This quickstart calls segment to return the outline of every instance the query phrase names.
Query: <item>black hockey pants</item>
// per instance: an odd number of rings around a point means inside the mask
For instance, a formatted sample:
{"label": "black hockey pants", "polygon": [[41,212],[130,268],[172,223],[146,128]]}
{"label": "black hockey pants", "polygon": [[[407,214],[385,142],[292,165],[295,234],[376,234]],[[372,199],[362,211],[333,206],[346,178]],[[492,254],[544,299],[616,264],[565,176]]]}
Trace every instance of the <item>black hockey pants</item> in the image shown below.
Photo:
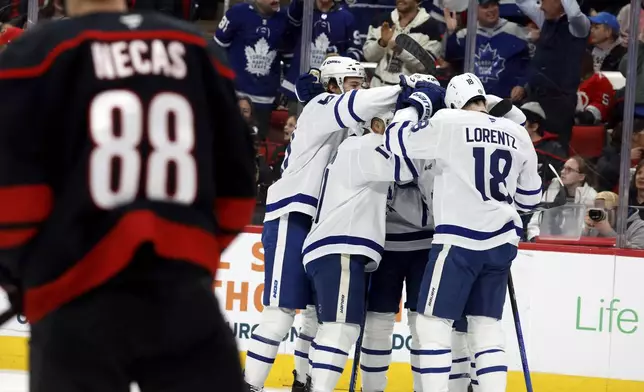
{"label": "black hockey pants", "polygon": [[186,263],[148,258],[136,261],[108,283],[59,308],[32,326],[32,337],[30,343],[30,392],[129,392],[131,382],[137,382],[142,392],[237,392],[246,391],[235,340],[220,311],[218,303],[212,291],[212,279],[207,272]]}

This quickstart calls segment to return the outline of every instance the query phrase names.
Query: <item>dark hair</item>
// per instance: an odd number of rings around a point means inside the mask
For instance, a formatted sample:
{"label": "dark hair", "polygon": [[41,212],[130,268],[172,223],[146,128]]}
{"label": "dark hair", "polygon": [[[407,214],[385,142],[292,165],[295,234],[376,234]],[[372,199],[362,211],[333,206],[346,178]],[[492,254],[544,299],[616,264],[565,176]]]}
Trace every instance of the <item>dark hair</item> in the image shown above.
{"label": "dark hair", "polygon": [[476,96],[467,101],[463,107],[464,108],[469,105],[472,105],[481,104],[484,106],[486,106],[486,100],[484,96],[480,95],[481,96]]}
{"label": "dark hair", "polygon": [[537,131],[540,136],[543,136],[545,131],[544,122],[545,124],[545,119],[539,115],[529,110],[522,110],[523,113],[526,117],[526,121],[532,124],[537,124],[538,126]]}
{"label": "dark hair", "polygon": [[569,158],[576,161],[579,167],[578,172],[586,176],[584,182],[590,186],[594,188],[594,175],[595,171],[591,163],[587,161],[579,155],[576,155]]}
{"label": "dark hair", "polygon": [[[631,199],[629,203],[630,204],[637,204],[636,199],[637,195],[636,180],[637,173],[643,168],[644,168],[644,160],[641,160],[637,165],[635,169],[635,172],[631,179],[629,189],[629,199]],[[635,203],[633,203],[633,200],[635,200]]]}
{"label": "dark hair", "polygon": [[251,114],[254,114],[254,107],[253,103],[249,97],[245,96],[239,96],[238,99],[238,103],[239,101],[243,101],[247,102],[251,109]]}
{"label": "dark hair", "polygon": [[[623,122],[619,122],[612,131],[610,145],[617,148],[621,147],[622,143],[623,127]],[[644,118],[635,118],[633,124],[633,130],[635,134],[638,131],[644,130]]]}

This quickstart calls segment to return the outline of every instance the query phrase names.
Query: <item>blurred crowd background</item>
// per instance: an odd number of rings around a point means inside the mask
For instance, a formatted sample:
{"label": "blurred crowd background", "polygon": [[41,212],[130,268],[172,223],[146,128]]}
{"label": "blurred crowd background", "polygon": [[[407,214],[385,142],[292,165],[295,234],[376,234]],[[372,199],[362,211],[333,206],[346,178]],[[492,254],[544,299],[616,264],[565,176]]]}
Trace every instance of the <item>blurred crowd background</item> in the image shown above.
{"label": "blurred crowd background", "polygon": [[[644,10],[638,8],[640,24],[637,32],[630,29],[630,1],[624,0],[478,0],[474,71],[483,82],[488,93],[511,99],[524,111],[528,120],[525,126],[537,151],[545,191],[544,202],[564,196],[568,203],[603,210],[604,214],[585,212],[582,222],[584,237],[610,239],[599,244],[614,245],[621,144],[624,130],[624,88],[627,83],[636,83],[635,115],[630,154],[631,171],[630,206],[626,237],[629,248],[644,248],[644,201]],[[280,177],[280,168],[297,121],[298,106],[294,93],[294,83],[300,72],[303,0],[260,0],[219,2],[214,0],[129,0],[133,9],[155,9],[198,24],[206,36],[226,50],[235,73],[240,109],[252,130],[257,151],[258,206],[254,223],[262,224],[266,189]],[[464,70],[467,32],[467,11],[446,8],[458,0],[304,0],[314,2],[310,65],[317,68],[327,56],[338,55],[354,57],[366,65],[370,87],[397,84],[399,75],[425,71],[418,61],[394,44],[397,34],[408,34],[436,58],[437,78],[446,85],[452,76]],[[0,47],[11,43],[27,25],[27,0],[0,0]],[[39,24],[64,17],[60,0],[40,0]],[[543,213],[525,218],[525,241],[534,241],[541,236]],[[637,40],[639,47],[636,80],[626,80],[629,40]]]}

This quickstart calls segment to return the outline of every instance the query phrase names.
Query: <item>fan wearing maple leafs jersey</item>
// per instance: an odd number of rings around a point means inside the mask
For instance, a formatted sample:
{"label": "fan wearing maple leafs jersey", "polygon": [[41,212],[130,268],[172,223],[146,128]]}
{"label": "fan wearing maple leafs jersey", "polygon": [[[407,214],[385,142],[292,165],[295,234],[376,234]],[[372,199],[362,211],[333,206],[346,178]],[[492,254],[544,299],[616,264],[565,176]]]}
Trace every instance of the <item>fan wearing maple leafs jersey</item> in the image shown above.
{"label": "fan wearing maple leafs jersey", "polygon": [[582,66],[584,71],[584,76],[577,93],[577,103],[575,119],[576,125],[591,125],[600,124],[606,122],[610,119],[611,112],[614,105],[615,97],[615,91],[609,79],[600,72],[595,72],[593,66],[593,60],[591,55],[587,53],[583,57]]}
{"label": "fan wearing maple leafs jersey", "polygon": [[[505,98],[511,97],[517,100],[524,98],[525,94],[523,87],[527,81],[527,71],[530,59],[527,36],[519,25],[499,17],[500,9],[498,0],[479,0],[478,21],[478,27],[476,41],[475,66],[474,73],[480,79],[488,93]],[[462,72],[462,66],[464,61],[467,29],[463,29],[449,37],[446,47],[445,59],[456,67],[458,72]]]}
{"label": "fan wearing maple leafs jersey", "polygon": [[236,74],[235,87],[238,95],[248,96],[253,103],[260,136],[264,136],[267,131],[271,112],[279,88],[280,78],[280,60],[288,56],[285,52],[283,44],[288,24],[288,20],[285,10],[279,10],[279,3],[275,0],[255,0],[253,4],[244,3],[238,4],[229,9],[223,17],[216,31],[214,39],[219,45],[227,50],[230,63]]}
{"label": "fan wearing maple leafs jersey", "polygon": [[[353,58],[360,61],[362,56],[361,41],[353,16],[346,6],[336,3],[332,0],[315,0],[315,6],[313,18],[313,29],[311,37],[311,55],[310,68],[319,68],[327,55],[332,54]],[[289,100],[297,102],[294,84],[300,74],[299,69],[301,54],[301,35],[300,31],[302,23],[303,7],[303,0],[292,0],[288,10],[288,17],[294,32],[292,36],[297,38],[295,43],[292,64],[288,71],[282,84],[282,91]]]}

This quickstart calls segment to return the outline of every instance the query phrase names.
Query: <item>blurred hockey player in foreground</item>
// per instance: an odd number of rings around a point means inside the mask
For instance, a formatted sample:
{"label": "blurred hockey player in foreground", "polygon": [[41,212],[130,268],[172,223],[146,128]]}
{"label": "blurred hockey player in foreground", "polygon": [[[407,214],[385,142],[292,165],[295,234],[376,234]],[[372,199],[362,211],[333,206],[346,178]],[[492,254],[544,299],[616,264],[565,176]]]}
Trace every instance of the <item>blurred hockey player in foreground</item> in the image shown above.
{"label": "blurred hockey player in foreground", "polygon": [[348,136],[350,130],[358,130],[363,121],[393,108],[401,89],[399,85],[366,90],[361,89],[365,83],[365,70],[359,62],[350,58],[335,56],[325,60],[320,69],[320,78],[325,91],[311,99],[300,115],[283,163],[282,177],[268,189],[266,212],[262,236],[265,258],[265,284],[263,300],[264,309],[260,323],[252,335],[245,366],[245,379],[253,390],[261,390],[276,356],[280,343],[292,326],[296,309],[307,309],[302,312],[303,320],[295,347],[296,365],[294,391],[303,390],[306,383],[309,364],[308,351],[318,327],[315,311],[313,299],[310,284],[302,264],[302,247],[316,213],[322,180],[326,166],[342,141]]}
{"label": "blurred hockey player in foreground", "polygon": [[433,209],[436,227],[433,245],[423,279],[418,305],[419,314],[416,326],[419,336],[422,389],[426,391],[447,391],[452,362],[451,331],[453,322],[467,315],[469,347],[474,358],[480,392],[505,392],[507,373],[501,318],[505,299],[508,275],[512,261],[516,255],[522,222],[516,209],[529,211],[540,202],[541,181],[537,172],[537,157],[529,137],[523,128],[509,120],[490,116],[486,111],[485,90],[475,74],[463,74],[452,79],[445,94],[446,109],[440,110],[429,121],[412,107],[397,112],[390,128],[390,148],[395,154],[412,159],[435,159],[437,172],[434,182]]}
{"label": "blurred hockey player in foreground", "polygon": [[[304,243],[303,260],[307,274],[313,282],[318,316],[321,323],[314,341],[311,355],[311,392],[332,392],[342,374],[350,349],[357,339],[365,316],[365,297],[368,284],[366,274],[377,269],[385,242],[385,220],[387,195],[390,184],[394,181],[408,182],[417,177],[419,163],[396,157],[385,151],[383,135],[376,133],[370,133],[360,137],[351,137],[341,144],[336,155],[325,171],[317,212],[312,228]],[[423,106],[412,97],[400,95],[401,104]]]}
{"label": "blurred hockey player in foreground", "polygon": [[14,309],[25,314],[31,325],[29,363],[31,392],[128,392],[133,381],[144,391],[241,391],[245,389],[235,341],[221,313],[212,288],[221,253],[250,220],[255,202],[253,151],[249,133],[238,110],[231,79],[235,77],[216,48],[211,48],[196,27],[157,13],[127,13],[125,0],[66,0],[69,19],[44,24],[26,32],[0,55],[0,118],[0,197],[1,235],[0,283],[11,292],[22,291],[23,295],[14,298]]}

